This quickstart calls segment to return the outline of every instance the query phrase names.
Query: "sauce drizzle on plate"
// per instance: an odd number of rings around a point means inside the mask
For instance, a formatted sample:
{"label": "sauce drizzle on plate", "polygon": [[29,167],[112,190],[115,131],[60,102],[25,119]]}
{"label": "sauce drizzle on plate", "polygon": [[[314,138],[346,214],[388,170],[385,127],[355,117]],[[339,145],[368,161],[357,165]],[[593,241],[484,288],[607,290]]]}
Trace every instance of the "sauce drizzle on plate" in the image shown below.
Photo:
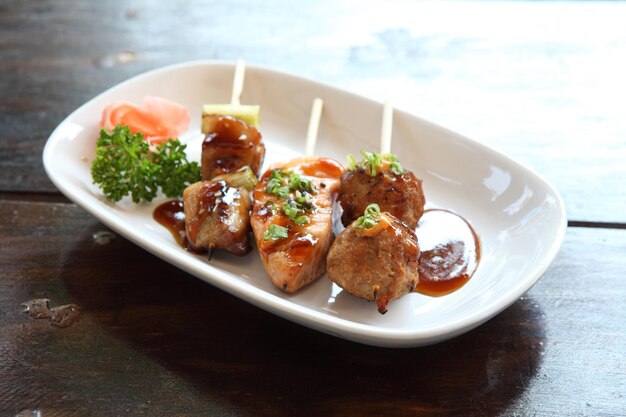
{"label": "sauce drizzle on plate", "polygon": [[185,214],[183,204],[183,202],[179,200],[171,200],[161,204],[154,210],[153,215],[154,220],[169,230],[172,235],[178,244],[187,250],[188,248],[185,226]]}
{"label": "sauce drizzle on plate", "polygon": [[471,278],[477,268],[480,258],[480,244],[476,233],[470,224],[462,217],[450,211],[442,209],[430,209],[425,211],[415,231],[417,235],[420,248],[419,282],[414,291],[425,295],[434,296],[443,296],[459,289]]}

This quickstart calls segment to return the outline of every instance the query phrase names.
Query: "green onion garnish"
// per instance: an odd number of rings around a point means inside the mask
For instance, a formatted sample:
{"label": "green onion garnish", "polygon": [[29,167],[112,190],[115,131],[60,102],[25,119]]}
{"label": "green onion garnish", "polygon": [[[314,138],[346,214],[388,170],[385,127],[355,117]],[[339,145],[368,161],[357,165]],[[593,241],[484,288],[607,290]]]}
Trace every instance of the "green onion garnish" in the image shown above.
{"label": "green onion garnish", "polygon": [[264,232],[263,237],[264,240],[277,240],[289,237],[288,236],[288,228],[275,224],[271,224],[269,228]]}
{"label": "green onion garnish", "polygon": [[364,212],[363,216],[359,217],[355,222],[355,228],[360,229],[369,229],[377,225],[380,221],[380,208],[377,204],[373,203],[368,205]]}

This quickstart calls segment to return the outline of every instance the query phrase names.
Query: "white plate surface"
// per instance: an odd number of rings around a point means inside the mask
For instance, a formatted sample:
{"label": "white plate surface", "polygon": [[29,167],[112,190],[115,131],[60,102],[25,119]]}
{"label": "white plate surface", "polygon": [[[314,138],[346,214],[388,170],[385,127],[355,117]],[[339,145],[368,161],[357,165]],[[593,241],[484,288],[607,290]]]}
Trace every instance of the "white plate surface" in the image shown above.
{"label": "white plate surface", "polygon": [[[324,277],[294,295],[284,294],[272,286],[255,251],[242,258],[219,252],[210,262],[177,246],[168,231],[153,220],[152,211],[164,198],[149,204],[136,205],[126,199],[117,204],[109,203],[92,183],[90,172],[102,109],[111,101],[122,99],[139,103],[145,95],[161,96],[189,107],[192,120],[189,132],[180,138],[189,145],[189,158],[199,160],[201,137],[199,130],[202,103],[229,103],[234,66],[228,63],[201,61],[166,67],[137,76],[106,91],[77,109],[58,126],[47,141],[43,156],[45,168],[51,180],[65,195],[112,229],[161,258],[199,278],[259,307],[290,320],[332,335],[367,344],[391,347],[407,347],[431,344],[451,338],[478,326],[513,303],[535,284],[557,254],[566,230],[566,218],[562,201],[557,191],[537,175],[508,158],[478,143],[401,111],[394,112],[392,151],[400,156],[402,164],[423,179],[428,206],[450,209],[463,215],[476,229],[482,246],[482,258],[474,277],[459,290],[447,296],[435,298],[413,293],[390,303],[388,313],[380,316],[374,304],[346,294]],[[247,67],[242,103],[261,105],[261,129],[267,148],[265,166],[275,161],[291,158],[303,152],[311,101],[317,96],[325,100],[316,153],[345,162],[347,153],[358,154],[359,150],[377,150],[380,132],[381,104],[323,84],[263,68]]]}

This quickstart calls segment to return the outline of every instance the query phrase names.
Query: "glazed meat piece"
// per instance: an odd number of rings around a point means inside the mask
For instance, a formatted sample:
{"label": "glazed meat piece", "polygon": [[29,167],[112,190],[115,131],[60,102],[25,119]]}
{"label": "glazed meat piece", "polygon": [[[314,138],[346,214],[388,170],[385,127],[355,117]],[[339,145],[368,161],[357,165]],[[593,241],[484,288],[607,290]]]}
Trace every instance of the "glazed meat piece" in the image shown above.
{"label": "glazed meat piece", "polygon": [[249,214],[251,202],[249,192],[243,187],[231,187],[224,181],[201,181],[186,188],[183,193],[183,201],[185,216],[185,229],[188,243],[191,249],[198,251],[206,250],[210,252],[214,249],[222,249],[237,255],[243,255],[251,251]]}
{"label": "glazed meat piece", "polygon": [[253,191],[253,207],[251,222],[263,264],[273,284],[280,289],[288,293],[292,293],[313,281],[326,271],[326,256],[333,239],[333,202],[343,168],[338,162],[328,158],[306,157],[274,165],[264,175]]}
{"label": "glazed meat piece", "polygon": [[219,175],[234,172],[245,166],[249,166],[258,177],[264,159],[265,149],[261,135],[255,128],[234,117],[222,115],[203,115],[203,130],[206,135],[202,145],[201,166],[202,180],[210,180]]}
{"label": "glazed meat piece", "polygon": [[375,175],[372,176],[371,165],[362,163],[347,171],[342,175],[338,199],[343,210],[342,223],[346,226],[358,218],[370,203],[377,203],[381,210],[392,214],[414,230],[424,211],[425,198],[422,187],[422,180],[416,178],[412,172],[402,169],[397,169],[383,159],[381,164],[375,171]]}
{"label": "glazed meat piece", "polygon": [[337,236],[329,251],[327,261],[327,270],[329,279],[352,295],[371,301],[375,301],[381,314],[386,313],[388,302],[413,291],[419,280],[418,270],[420,251],[415,233],[391,214],[373,209],[371,205],[363,216],[351,224]]}

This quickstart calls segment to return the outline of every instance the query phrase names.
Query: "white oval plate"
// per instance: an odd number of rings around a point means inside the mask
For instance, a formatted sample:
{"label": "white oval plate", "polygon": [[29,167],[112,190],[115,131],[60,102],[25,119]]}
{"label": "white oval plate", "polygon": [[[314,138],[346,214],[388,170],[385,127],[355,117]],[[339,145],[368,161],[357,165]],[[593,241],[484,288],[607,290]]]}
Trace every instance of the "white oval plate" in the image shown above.
{"label": "white oval plate", "polygon": [[[164,97],[189,106],[192,122],[189,132],[180,139],[188,143],[190,159],[199,160],[201,136],[199,132],[202,103],[229,103],[234,65],[225,63],[201,61],[181,64],[151,71],[128,80],[102,93],[73,112],[51,134],[43,153],[44,166],[51,180],[65,195],[112,229],[161,258],[197,277],[265,310],[314,329],[349,340],[377,346],[404,347],[427,345],[457,336],[483,323],[513,303],[534,285],[555,257],[564,238],[566,218],[562,201],[557,191],[537,175],[508,158],[478,143],[401,111],[394,112],[392,151],[400,156],[402,164],[422,179],[429,207],[447,208],[463,215],[476,229],[482,245],[482,258],[474,277],[459,290],[447,296],[435,298],[413,293],[391,302],[387,314],[379,315],[374,304],[346,294],[324,277],[294,295],[286,295],[272,286],[255,251],[242,258],[219,252],[210,262],[203,257],[189,253],[177,245],[167,230],[153,220],[152,211],[164,198],[149,204],[136,205],[126,200],[118,204],[109,203],[92,183],[90,173],[101,112],[107,103],[122,99],[139,103],[146,94]],[[247,67],[242,103],[261,105],[261,130],[268,149],[265,166],[274,161],[287,159],[302,153],[312,99],[317,96],[325,100],[316,153],[344,161],[348,153],[378,149],[382,104],[323,84],[263,68]]]}

